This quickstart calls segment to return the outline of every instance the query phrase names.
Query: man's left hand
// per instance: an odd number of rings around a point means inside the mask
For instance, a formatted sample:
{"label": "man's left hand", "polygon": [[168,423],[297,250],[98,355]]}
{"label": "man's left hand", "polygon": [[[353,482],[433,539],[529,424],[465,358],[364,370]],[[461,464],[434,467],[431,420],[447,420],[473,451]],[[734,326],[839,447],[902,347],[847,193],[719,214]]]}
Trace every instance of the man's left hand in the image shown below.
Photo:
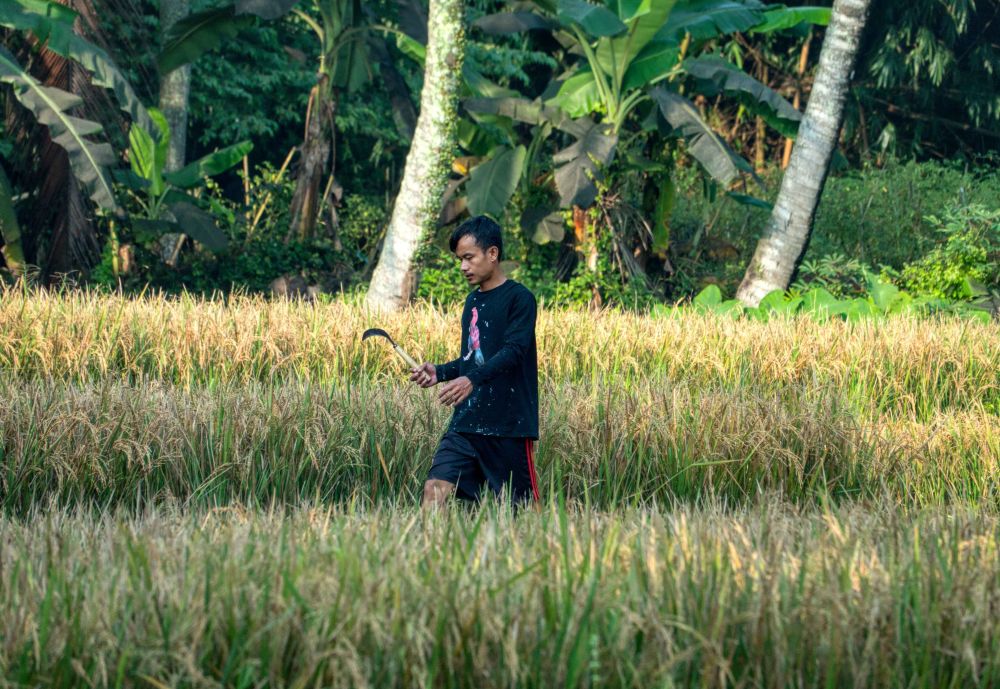
{"label": "man's left hand", "polygon": [[467,376],[461,376],[443,385],[439,392],[439,401],[446,406],[456,406],[467,400],[473,389],[473,385]]}

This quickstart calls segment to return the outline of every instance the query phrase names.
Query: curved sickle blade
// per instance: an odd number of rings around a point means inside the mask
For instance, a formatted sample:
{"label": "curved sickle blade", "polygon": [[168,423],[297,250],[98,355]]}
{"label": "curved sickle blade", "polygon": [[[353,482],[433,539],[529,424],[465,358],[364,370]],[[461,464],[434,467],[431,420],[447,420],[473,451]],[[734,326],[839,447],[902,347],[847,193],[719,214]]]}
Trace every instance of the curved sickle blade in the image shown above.
{"label": "curved sickle blade", "polygon": [[395,348],[395,343],[389,335],[385,330],[376,328],[372,328],[365,331],[362,336],[361,340],[363,341],[371,337],[376,336],[385,337]]}

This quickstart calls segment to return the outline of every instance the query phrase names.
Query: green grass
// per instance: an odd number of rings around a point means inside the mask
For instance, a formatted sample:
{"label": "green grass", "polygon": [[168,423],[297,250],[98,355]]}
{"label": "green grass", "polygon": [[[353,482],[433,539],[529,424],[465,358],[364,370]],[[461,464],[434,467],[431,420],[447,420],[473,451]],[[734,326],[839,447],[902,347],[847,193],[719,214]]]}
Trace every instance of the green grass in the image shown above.
{"label": "green grass", "polygon": [[10,686],[30,686],[625,687],[995,686],[1000,680],[1000,617],[995,609],[1000,598],[999,520],[996,512],[897,512],[894,506],[804,513],[779,502],[736,511],[716,505],[607,513],[552,508],[514,520],[493,508],[425,520],[412,509],[364,511],[305,506],[288,511],[149,512],[141,516],[69,514],[58,509],[38,514],[30,523],[0,520],[0,547],[5,567],[0,593],[0,670]]}
{"label": "green grass", "polygon": [[692,313],[661,320],[627,313],[542,310],[539,323],[542,435],[537,452],[544,508],[513,517],[494,505],[425,516],[416,508],[422,483],[449,414],[429,392],[411,386],[387,347],[358,341],[365,327],[384,326],[418,358],[442,361],[458,352],[457,313],[420,305],[385,321],[350,301],[313,306],[239,298],[209,302],[9,291],[0,294],[0,686],[353,687],[673,687],[995,686],[998,678],[1000,575],[1000,330],[993,324],[902,318],[852,324],[793,320],[743,324]]}

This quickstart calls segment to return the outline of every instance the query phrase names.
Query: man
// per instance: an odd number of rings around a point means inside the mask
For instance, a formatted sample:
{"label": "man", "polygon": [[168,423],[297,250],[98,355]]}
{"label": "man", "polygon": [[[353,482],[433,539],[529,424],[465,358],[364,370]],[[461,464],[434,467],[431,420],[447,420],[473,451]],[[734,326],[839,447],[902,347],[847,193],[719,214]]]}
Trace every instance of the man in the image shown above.
{"label": "man", "polygon": [[497,496],[504,490],[516,505],[539,500],[537,475],[534,466],[533,441],[538,438],[538,405],[537,358],[535,337],[536,299],[529,289],[506,276],[499,264],[503,256],[503,243],[499,225],[483,215],[464,222],[451,234],[450,247],[460,261],[462,274],[476,289],[467,296],[462,318],[461,357],[444,364],[425,363],[412,371],[411,380],[426,388],[443,382],[438,397],[443,404],[455,407],[451,422],[437,449],[424,487],[423,506],[428,507],[442,504],[453,494],[465,500],[478,500],[484,485]]}

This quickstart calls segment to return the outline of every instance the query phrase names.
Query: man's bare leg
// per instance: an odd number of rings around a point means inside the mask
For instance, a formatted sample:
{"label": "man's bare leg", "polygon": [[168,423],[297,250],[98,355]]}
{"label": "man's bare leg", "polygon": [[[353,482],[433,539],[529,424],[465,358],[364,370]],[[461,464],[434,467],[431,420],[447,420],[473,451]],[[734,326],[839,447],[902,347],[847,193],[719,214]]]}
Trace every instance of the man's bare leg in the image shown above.
{"label": "man's bare leg", "polygon": [[443,506],[456,489],[456,484],[451,483],[440,479],[429,479],[425,482],[423,494],[422,506],[425,510]]}

